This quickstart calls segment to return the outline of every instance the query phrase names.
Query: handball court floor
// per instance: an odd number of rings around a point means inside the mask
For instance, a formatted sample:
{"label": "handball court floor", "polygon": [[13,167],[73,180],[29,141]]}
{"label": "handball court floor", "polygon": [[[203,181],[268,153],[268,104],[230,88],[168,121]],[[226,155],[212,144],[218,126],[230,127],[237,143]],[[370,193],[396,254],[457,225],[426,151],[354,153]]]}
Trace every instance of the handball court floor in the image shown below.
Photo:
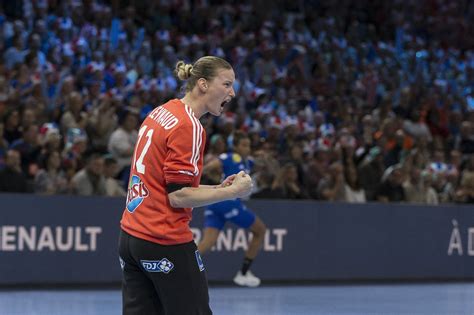
{"label": "handball court floor", "polygon": [[[400,284],[316,285],[262,286],[258,288],[246,288],[219,286],[210,286],[211,307],[216,315],[294,315],[309,314],[338,315],[361,314],[365,315],[386,314],[434,315],[439,314],[447,315],[474,314],[474,283],[427,283],[423,284]],[[8,289],[2,288],[0,292],[0,315],[7,315],[89,315],[93,314],[110,315],[121,314],[121,297],[119,289],[84,289],[40,290]]]}

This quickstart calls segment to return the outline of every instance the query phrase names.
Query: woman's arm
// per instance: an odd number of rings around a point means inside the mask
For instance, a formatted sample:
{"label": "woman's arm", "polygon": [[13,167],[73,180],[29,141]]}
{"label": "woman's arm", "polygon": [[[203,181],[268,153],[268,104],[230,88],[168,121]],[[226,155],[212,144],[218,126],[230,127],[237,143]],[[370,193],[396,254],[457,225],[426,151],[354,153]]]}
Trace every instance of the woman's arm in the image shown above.
{"label": "woman's arm", "polygon": [[244,197],[250,194],[252,187],[252,182],[250,176],[242,171],[235,175],[228,177],[221,185],[213,186],[204,185],[197,187],[186,187],[168,194],[171,206],[175,208],[188,208],[204,206],[218,202],[231,199]]}

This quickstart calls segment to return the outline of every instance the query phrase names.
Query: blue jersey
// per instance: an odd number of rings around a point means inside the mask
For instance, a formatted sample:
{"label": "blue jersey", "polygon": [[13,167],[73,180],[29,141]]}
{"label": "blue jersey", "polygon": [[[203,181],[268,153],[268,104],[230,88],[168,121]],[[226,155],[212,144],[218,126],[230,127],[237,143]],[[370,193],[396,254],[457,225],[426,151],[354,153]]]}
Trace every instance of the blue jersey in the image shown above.
{"label": "blue jersey", "polygon": [[252,171],[254,164],[253,160],[250,158],[244,160],[239,154],[235,153],[224,153],[219,156],[222,165],[223,175],[224,179],[231,175],[239,173],[241,171],[245,171],[248,175]]}
{"label": "blue jersey", "polygon": [[[231,221],[238,226],[245,228],[249,228],[254,223],[256,218],[255,214],[245,207],[239,198],[232,200],[228,200],[210,205],[207,208],[205,212],[205,220],[204,227],[212,227],[221,230],[227,221]],[[219,156],[222,165],[223,177],[226,178],[241,171],[245,171],[249,175],[254,165],[253,159],[243,159],[238,153],[224,153]]]}

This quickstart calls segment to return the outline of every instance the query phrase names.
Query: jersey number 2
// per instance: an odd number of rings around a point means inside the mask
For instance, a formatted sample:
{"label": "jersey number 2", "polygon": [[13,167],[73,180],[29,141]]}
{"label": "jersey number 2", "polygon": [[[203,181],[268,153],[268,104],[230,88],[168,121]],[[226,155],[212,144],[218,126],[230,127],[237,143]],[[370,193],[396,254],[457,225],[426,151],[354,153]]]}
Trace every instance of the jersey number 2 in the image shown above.
{"label": "jersey number 2", "polygon": [[140,128],[138,135],[138,139],[135,151],[133,163],[132,165],[134,166],[138,173],[143,174],[145,174],[145,165],[143,164],[143,160],[151,144],[152,137],[154,129],[147,130],[149,131],[146,134],[147,141],[140,154],[138,160],[136,160],[136,158],[138,151],[139,145],[142,137],[148,127],[145,125]]}

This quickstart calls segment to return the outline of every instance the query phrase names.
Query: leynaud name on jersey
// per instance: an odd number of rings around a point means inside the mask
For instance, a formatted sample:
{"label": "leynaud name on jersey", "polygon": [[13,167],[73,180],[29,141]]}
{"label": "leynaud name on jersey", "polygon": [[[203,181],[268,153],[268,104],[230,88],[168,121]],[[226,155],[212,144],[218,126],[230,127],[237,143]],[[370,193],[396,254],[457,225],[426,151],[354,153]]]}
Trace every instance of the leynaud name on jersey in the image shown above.
{"label": "leynaud name on jersey", "polygon": [[149,196],[149,191],[146,186],[142,181],[139,176],[133,175],[130,180],[127,196],[127,203],[126,207],[129,212],[133,213],[136,209],[142,202],[146,198]]}

